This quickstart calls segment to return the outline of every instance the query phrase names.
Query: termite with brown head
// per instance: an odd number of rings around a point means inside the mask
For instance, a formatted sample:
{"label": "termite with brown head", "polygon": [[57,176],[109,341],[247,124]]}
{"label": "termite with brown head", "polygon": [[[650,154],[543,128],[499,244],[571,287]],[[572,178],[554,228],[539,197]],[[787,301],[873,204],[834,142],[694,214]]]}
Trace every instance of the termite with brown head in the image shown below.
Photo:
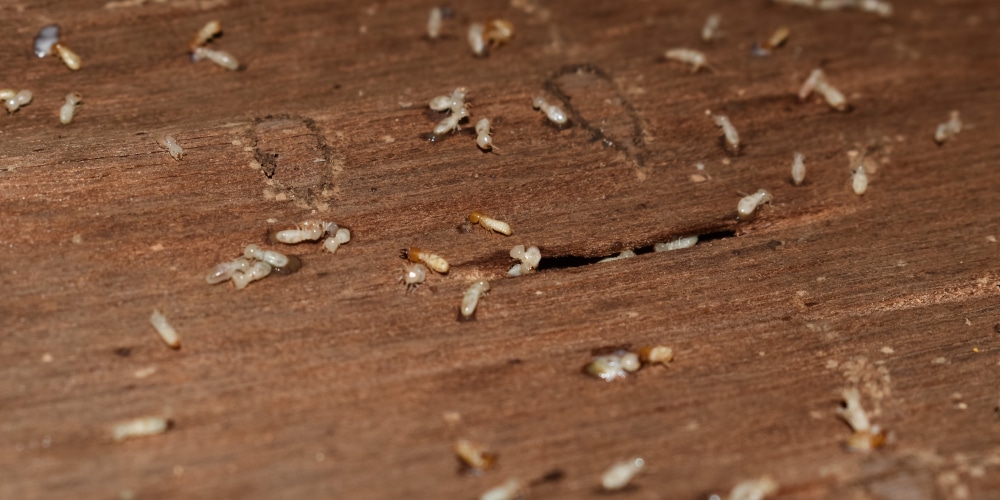
{"label": "termite with brown head", "polygon": [[696,50],[685,48],[674,48],[666,51],[664,57],[668,60],[690,65],[692,68],[692,73],[696,73],[703,67],[713,69],[707,62],[705,54]]}
{"label": "termite with brown head", "polygon": [[958,111],[951,111],[949,121],[939,124],[935,132],[934,139],[937,144],[942,144],[962,131],[962,124],[959,113]]}
{"label": "termite with brown head", "polygon": [[766,189],[759,189],[756,193],[743,197],[738,204],[738,219],[748,220],[754,217],[757,210],[761,205],[771,202],[772,198],[771,194]]}
{"label": "termite with brown head", "polygon": [[568,117],[562,109],[556,105],[550,104],[542,97],[535,97],[533,100],[533,108],[538,109],[545,113],[546,117],[553,123],[560,127],[568,123]]}
{"label": "termite with brown head", "polygon": [[795,186],[801,185],[804,180],[806,173],[806,168],[804,164],[804,155],[798,152],[794,154],[793,164],[791,168],[791,178]]}
{"label": "termite with brown head", "polygon": [[454,446],[454,451],[460,463],[465,468],[477,472],[488,470],[493,466],[499,455],[490,451],[485,445],[464,439],[459,439]]}
{"label": "termite with brown head", "polygon": [[350,231],[346,228],[339,228],[334,235],[327,238],[324,243],[324,249],[332,253],[336,252],[340,245],[347,243],[351,240]]}
{"label": "termite with brown head", "polygon": [[57,54],[68,68],[72,70],[79,70],[82,65],[81,58],[67,46],[64,44],[60,43],[60,28],[56,25],[50,25],[42,28],[37,35],[34,42],[34,52],[39,58],[43,58],[50,54]]}
{"label": "termite with brown head", "polygon": [[470,318],[475,312],[480,297],[490,290],[489,282],[482,280],[472,284],[463,295],[460,311],[464,318]]}
{"label": "termite with brown head", "polygon": [[189,51],[193,53],[198,48],[203,46],[217,36],[221,34],[222,30],[220,21],[216,20],[212,20],[205,24],[197,33],[189,45]]}
{"label": "termite with brown head", "polygon": [[180,161],[184,153],[183,149],[172,135],[166,135],[160,143],[164,147],[168,150],[169,154],[176,160]]}
{"label": "termite with brown head", "polygon": [[423,264],[417,263],[405,264],[404,275],[399,277],[398,281],[405,284],[407,292],[414,290],[426,280],[427,269]]}
{"label": "termite with brown head", "polygon": [[490,19],[486,25],[486,30],[483,36],[485,40],[489,43],[491,47],[498,47],[510,41],[514,35],[514,26],[509,20],[503,19]]}
{"label": "termite with brown head", "polygon": [[509,236],[512,234],[512,230],[509,224],[505,222],[490,218],[478,212],[472,212],[468,217],[469,222],[473,224],[478,224],[485,229],[491,232],[503,234]]}
{"label": "termite with brown head", "polygon": [[715,124],[722,129],[727,148],[734,153],[738,153],[740,148],[740,140],[738,132],[729,120],[727,116],[723,115],[713,115],[712,118]]}
{"label": "termite with brown head", "polygon": [[3,100],[8,113],[13,113],[22,107],[31,103],[34,94],[29,90],[22,90],[15,92],[11,89],[0,90],[0,96]]}
{"label": "termite with brown head", "polygon": [[415,263],[422,262],[436,272],[443,274],[448,273],[450,266],[444,258],[415,246],[412,246],[407,249],[401,249],[401,256]]}
{"label": "termite with brown head", "polygon": [[82,97],[79,93],[74,92],[67,94],[65,103],[60,109],[60,122],[65,125],[71,123],[75,115],[77,107],[82,101]]}
{"label": "termite with brown head", "polygon": [[490,120],[487,118],[483,118],[478,121],[475,127],[477,134],[477,144],[480,149],[484,151],[489,151],[495,148],[490,132]]}

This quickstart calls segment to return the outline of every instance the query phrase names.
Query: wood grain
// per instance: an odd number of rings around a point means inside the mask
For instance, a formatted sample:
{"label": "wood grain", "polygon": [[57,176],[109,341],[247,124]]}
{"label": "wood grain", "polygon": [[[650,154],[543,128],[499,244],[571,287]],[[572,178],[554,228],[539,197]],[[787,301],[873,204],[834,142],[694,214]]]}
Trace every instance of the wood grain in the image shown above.
{"label": "wood grain", "polygon": [[[649,466],[620,498],[695,498],[768,473],[782,485],[781,498],[988,498],[1000,495],[998,430],[1000,182],[996,123],[1000,89],[1000,8],[987,0],[898,2],[890,20],[856,12],[818,12],[764,2],[479,2],[457,4],[438,41],[423,37],[429,4],[391,1],[364,3],[155,0],[107,9],[105,1],[9,3],[0,7],[9,29],[0,34],[0,87],[29,88],[36,100],[0,122],[0,498],[352,498],[471,498],[513,476],[533,480],[557,469],[563,478],[534,485],[532,498],[597,498],[600,473],[615,461],[640,454]],[[278,248],[303,260],[301,272],[258,281],[242,291],[203,283],[207,269],[305,218],[326,218],[352,229],[352,241],[330,256],[316,243]],[[425,102],[458,86],[468,87],[473,119],[493,118],[496,153],[479,152],[468,130],[432,143],[422,138],[442,116],[426,110]],[[603,383],[579,372],[596,347],[670,344],[677,356],[670,368],[648,367],[623,382]],[[842,449],[850,430],[834,416],[842,388],[858,385],[875,421],[896,433],[896,444],[866,456]],[[422,246],[449,259],[454,269],[410,294],[396,280],[402,272],[399,248]],[[245,67],[237,73],[187,59],[188,39],[210,19],[221,20],[226,33],[212,44],[237,56]],[[471,57],[463,37],[468,22],[505,17],[518,29],[514,40],[481,60]],[[30,53],[36,30],[52,21],[62,25],[63,41],[84,58],[80,72]],[[477,477],[460,474],[450,446],[460,437],[484,442],[500,454],[497,468]],[[814,67],[822,67],[853,105],[845,114],[794,94]],[[168,415],[175,426],[165,435],[112,444],[108,436],[113,423],[147,415]],[[710,235],[692,249],[597,264],[596,259],[692,234]],[[539,273],[506,279],[510,246],[538,245],[544,255]],[[717,70],[693,73],[660,57],[675,45],[702,49]],[[456,320],[461,294],[472,280],[486,278],[492,284],[473,321]],[[775,201],[751,222],[734,219],[738,198],[759,188],[771,190]],[[863,198],[850,191],[850,150],[866,156],[878,167]],[[740,155],[729,155],[705,110],[728,115],[744,139]],[[183,337],[181,351],[166,349],[147,321],[153,307],[162,310]],[[536,94],[566,106],[574,124],[557,130],[529,105]],[[791,28],[791,41],[768,58],[752,58],[749,47],[782,25]],[[462,222],[473,209],[512,223],[513,237],[494,236]],[[959,109],[967,128],[942,147],[932,142],[933,130]],[[59,126],[57,110],[71,90],[85,98],[72,125]],[[713,11],[722,15],[723,37],[706,45],[698,37],[702,22]],[[796,150],[807,156],[806,184],[794,187],[788,170]],[[187,152],[176,162],[155,141],[171,133]],[[711,179],[692,182],[701,161]]]}

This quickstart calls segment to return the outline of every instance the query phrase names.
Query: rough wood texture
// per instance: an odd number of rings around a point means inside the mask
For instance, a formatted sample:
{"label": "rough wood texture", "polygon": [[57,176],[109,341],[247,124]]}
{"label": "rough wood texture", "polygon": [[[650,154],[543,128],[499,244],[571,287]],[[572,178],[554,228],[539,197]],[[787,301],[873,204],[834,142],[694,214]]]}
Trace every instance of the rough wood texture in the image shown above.
{"label": "rough wood texture", "polygon": [[[536,478],[558,468],[564,477],[534,486],[533,498],[596,498],[599,474],[614,461],[641,454],[649,467],[620,498],[688,498],[727,490],[740,480],[770,473],[786,498],[985,498],[1000,495],[998,392],[1000,185],[997,104],[1000,100],[1000,8],[993,1],[900,0],[891,20],[856,12],[817,12],[760,1],[652,2],[461,2],[438,41],[423,38],[429,3],[381,2],[159,0],[108,9],[99,1],[1,4],[0,86],[33,89],[35,102],[0,121],[0,497],[11,498],[348,498],[470,498],[510,477]],[[328,218],[352,229],[353,240],[331,256],[314,243],[280,248],[305,262],[298,274],[270,277],[241,291],[203,282],[209,268],[307,217]],[[426,101],[459,85],[469,87],[473,118],[493,117],[497,154],[482,154],[466,131],[433,144],[420,138],[442,117],[425,109]],[[595,347],[652,344],[674,346],[677,361],[668,369],[653,366],[624,381],[605,383],[580,374]],[[866,456],[842,449],[850,430],[834,416],[842,389],[858,384],[875,421],[896,433],[896,444]],[[402,272],[399,248],[424,246],[451,260],[453,271],[408,294],[395,280]],[[208,20],[221,19],[226,34],[212,44],[239,57],[246,69],[237,73],[187,59],[186,42]],[[469,55],[464,26],[492,16],[513,20],[517,38],[483,60]],[[37,29],[52,21],[62,25],[64,42],[83,56],[84,69],[72,73],[51,57],[38,61],[29,50]],[[799,103],[794,92],[817,65],[848,95],[853,110],[838,114],[817,100]],[[477,477],[460,475],[450,447],[457,437],[483,441],[500,454],[497,468]],[[108,429],[118,421],[149,415],[168,415],[176,425],[165,435],[111,444]],[[693,249],[596,264],[593,259],[691,234],[712,234]],[[544,266],[538,274],[508,280],[509,248],[518,243],[540,245]],[[480,277],[493,283],[473,322],[456,321],[458,301],[469,282]],[[703,49],[718,72],[692,73],[660,56],[674,45]],[[557,131],[529,106],[536,94],[568,105],[575,125]],[[864,197],[849,190],[850,150],[866,154],[878,168]],[[775,199],[753,223],[734,220],[738,197],[764,186]],[[728,156],[705,109],[729,115],[746,147]],[[164,347],[147,321],[154,307],[162,309],[183,337],[180,352]],[[514,237],[495,236],[461,224],[473,209],[511,222]],[[782,25],[791,28],[791,41],[768,58],[751,58],[750,45]],[[968,128],[940,148],[930,138],[951,109],[960,110]],[[70,90],[85,99],[72,125],[58,125],[57,110]],[[722,14],[723,38],[706,45],[697,36],[711,12]],[[796,188],[787,180],[794,151],[806,154],[807,182]],[[155,141],[171,133],[188,152],[178,163]],[[710,181],[692,182],[696,162],[704,162]]]}

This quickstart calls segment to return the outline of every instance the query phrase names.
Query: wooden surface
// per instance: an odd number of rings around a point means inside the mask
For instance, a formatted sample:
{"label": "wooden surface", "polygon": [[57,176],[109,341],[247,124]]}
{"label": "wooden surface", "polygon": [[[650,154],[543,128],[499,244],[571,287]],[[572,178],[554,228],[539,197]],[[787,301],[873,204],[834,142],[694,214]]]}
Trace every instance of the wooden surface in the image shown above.
{"label": "wooden surface", "polygon": [[[424,38],[428,3],[396,2],[151,0],[142,5],[106,9],[103,2],[8,2],[0,6],[0,86],[34,90],[35,101],[0,123],[0,498],[453,498],[471,498],[511,477],[534,479],[558,469],[563,477],[534,486],[531,498],[597,498],[599,474],[613,462],[639,454],[649,466],[619,498],[695,498],[768,473],[781,484],[781,498],[995,498],[1000,495],[999,327],[1000,147],[996,125],[1000,100],[1000,6],[990,1],[899,0],[891,20],[856,12],[817,12],[760,1],[460,2],[438,41]],[[303,260],[301,272],[255,282],[243,291],[203,282],[207,269],[305,218],[328,218],[352,229],[352,241],[332,256],[314,244],[278,248]],[[494,118],[496,154],[481,153],[467,131],[433,143],[420,138],[442,117],[425,109],[428,99],[467,86],[473,119]],[[626,380],[607,384],[580,373],[593,348],[669,344],[677,353],[671,368],[648,367]],[[895,432],[896,444],[866,456],[842,449],[850,431],[835,415],[841,389],[857,385],[875,422]],[[408,294],[396,280],[402,271],[399,248],[423,246],[449,259],[454,269]],[[186,57],[187,43],[202,23],[221,19],[226,34],[212,44],[237,56],[246,68],[236,73]],[[510,18],[517,37],[484,60],[471,57],[463,33],[469,21]],[[63,41],[84,58],[80,72],[30,53],[36,30],[53,21],[63,26]],[[817,65],[848,96],[853,110],[839,114],[814,98],[800,104],[794,92]],[[500,455],[497,468],[477,477],[459,474],[451,446],[458,437],[485,442]],[[165,435],[112,444],[111,425],[150,414],[171,417],[175,426]],[[693,249],[596,264],[593,259],[691,234],[712,234]],[[506,279],[514,244],[539,245],[543,256],[540,273]],[[675,45],[702,49],[718,72],[692,73],[660,56]],[[877,170],[865,197],[851,193],[849,150],[872,157]],[[493,285],[472,322],[456,321],[461,293],[479,277]],[[529,106],[535,94],[567,105],[575,124],[558,131]],[[753,223],[735,221],[737,199],[763,186],[775,199]],[[738,157],[725,152],[706,110],[729,115],[745,143]],[[509,221],[516,234],[497,237],[461,224],[473,209]],[[180,352],[164,347],[147,321],[154,307],[164,312],[183,338]],[[790,43],[767,58],[751,58],[750,45],[782,26],[791,28]],[[955,108],[968,126],[939,148],[930,137]],[[60,127],[57,110],[70,90],[85,96],[75,122]],[[700,26],[712,11],[722,15],[723,38],[707,45],[699,40]],[[787,179],[793,151],[806,154],[808,181],[797,188]],[[177,163],[155,141],[171,133],[187,151]],[[698,161],[712,179],[692,183]]]}

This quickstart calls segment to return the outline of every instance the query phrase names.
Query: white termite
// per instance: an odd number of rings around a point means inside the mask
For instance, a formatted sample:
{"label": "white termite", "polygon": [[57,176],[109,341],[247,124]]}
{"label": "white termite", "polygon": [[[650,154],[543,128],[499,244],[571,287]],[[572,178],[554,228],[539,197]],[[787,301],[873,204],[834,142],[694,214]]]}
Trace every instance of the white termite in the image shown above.
{"label": "white termite", "polygon": [[485,37],[485,26],[480,23],[472,23],[469,27],[467,37],[471,49],[474,55],[478,57],[483,57],[487,55],[487,45]]}
{"label": "white termite", "polygon": [[938,144],[942,144],[962,131],[962,124],[959,113],[958,111],[951,111],[949,121],[939,124],[935,132],[934,139]]}
{"label": "white termite", "polygon": [[657,252],[671,251],[689,248],[695,246],[700,238],[696,235],[693,236],[681,237],[668,242],[658,243],[654,244],[654,251]]}
{"label": "white termite", "polygon": [[180,161],[184,153],[183,149],[172,135],[167,135],[163,137],[161,145],[167,149],[169,153],[174,159]]}
{"label": "white termite", "polygon": [[[777,493],[779,489],[779,484],[767,475],[758,479],[746,480],[739,483],[733,487],[726,500],[762,500]],[[712,495],[709,500],[718,500],[721,498],[716,495]]]}
{"label": "white termite", "polygon": [[272,266],[266,262],[260,261],[254,261],[248,270],[244,271],[235,271],[232,275],[232,281],[236,289],[240,290],[246,288],[250,283],[267,277],[272,272]]}
{"label": "white termite", "polygon": [[333,234],[339,229],[336,223],[317,220],[307,220],[295,225],[296,229],[283,230],[276,233],[275,238],[276,241],[287,244],[296,244],[305,241],[315,241],[321,238],[325,234]]}
{"label": "white termite", "polygon": [[430,39],[437,39],[440,35],[443,17],[442,11],[440,7],[433,7],[430,11],[427,24],[427,34]]}
{"label": "white termite", "polygon": [[622,252],[616,256],[609,257],[601,259],[598,263],[602,263],[609,262],[631,258],[636,256],[636,254],[633,250],[629,249]]}
{"label": "white termite", "polygon": [[817,85],[824,77],[823,71],[818,68],[811,71],[811,72],[801,87],[798,94],[800,101],[804,101],[815,89]]}
{"label": "white termite", "polygon": [[641,361],[639,355],[630,351],[620,350],[610,354],[595,356],[584,368],[585,372],[593,376],[608,382],[621,378],[626,378],[629,373],[633,373],[637,371],[641,368]]}
{"label": "white termite", "polygon": [[207,23],[200,29],[192,40],[189,46],[191,52],[203,46],[222,32],[221,23],[217,20],[212,20]]}
{"label": "white termite", "polygon": [[532,273],[538,266],[541,259],[541,255],[538,247],[532,246],[526,249],[524,245],[517,245],[511,249],[509,254],[511,258],[520,260],[520,264],[515,264],[508,272],[508,276],[514,277]]}
{"label": "white termite", "polygon": [[545,113],[546,117],[552,122],[559,126],[565,125],[568,121],[568,117],[562,109],[556,105],[550,104],[542,97],[535,97],[533,100],[533,107],[540,110]]}
{"label": "white termite", "polygon": [[481,296],[490,290],[489,282],[482,280],[474,283],[467,289],[463,296],[460,310],[463,317],[469,318],[474,314],[479,300]]}
{"label": "white termite", "polygon": [[42,28],[38,33],[34,41],[34,51],[37,57],[41,58],[45,57],[53,52],[53,46],[59,41],[60,33],[60,29],[58,25],[49,25]]}
{"label": "white termite", "polygon": [[244,250],[244,256],[249,259],[255,259],[259,261],[265,262],[271,266],[281,268],[287,266],[289,262],[289,258],[285,255],[273,250],[262,250],[257,244],[248,244]]}
{"label": "white termite", "polygon": [[842,93],[828,82],[825,75],[821,69],[817,68],[812,71],[803,84],[799,92],[799,100],[805,100],[814,91],[822,95],[828,104],[839,111],[845,111],[849,108],[846,99]]}
{"label": "white termite", "polygon": [[433,136],[437,137],[445,134],[449,132],[460,130],[460,126],[459,122],[465,117],[458,113],[452,113],[438,123],[434,128],[432,132]]}
{"label": "white termite", "polygon": [[868,175],[863,165],[859,165],[852,175],[852,188],[855,194],[861,196],[867,191],[869,183]]}
{"label": "white termite", "polygon": [[451,95],[447,95],[437,96],[432,99],[429,104],[430,108],[436,111],[443,111],[450,110],[453,112],[460,112],[465,106],[465,98],[468,91],[465,87],[459,87],[454,89]]}
{"label": "white termite", "polygon": [[418,247],[412,246],[401,251],[401,255],[405,258],[414,263],[421,262],[425,264],[431,269],[439,273],[444,274],[448,273],[450,266],[448,262],[443,258]]}
{"label": "white termite", "polygon": [[487,118],[483,118],[478,121],[475,127],[477,134],[477,145],[481,150],[486,151],[492,150],[495,147],[490,133],[490,120]]}
{"label": "white termite", "polygon": [[712,118],[715,124],[722,130],[726,143],[728,149],[735,153],[739,151],[740,145],[740,140],[738,132],[726,115],[713,115]]}
{"label": "white termite", "polygon": [[804,180],[806,173],[806,168],[804,162],[804,154],[796,152],[794,155],[793,163],[791,169],[791,175],[794,185],[801,185]]}
{"label": "white termite", "polygon": [[65,103],[63,105],[60,109],[60,122],[65,125],[71,123],[75,115],[78,106],[82,101],[82,97],[79,93],[73,92],[68,94],[67,94]]}
{"label": "white termite", "polygon": [[178,349],[182,346],[178,335],[176,331],[168,322],[165,316],[158,310],[154,310],[150,318],[150,322],[163,341],[170,347],[174,349]]}
{"label": "white termite", "polygon": [[350,232],[347,228],[339,228],[333,236],[328,237],[325,241],[323,246],[325,250],[329,251],[331,253],[335,253],[339,247],[341,245],[349,242],[351,237]]}
{"label": "white termite", "polygon": [[603,488],[607,491],[617,491],[627,486],[635,476],[645,467],[645,462],[642,458],[636,457],[625,461],[614,464],[602,475],[601,482]]}
{"label": "white termite", "polygon": [[61,43],[54,43],[53,48],[68,68],[72,70],[79,70],[82,66],[81,58],[67,46]]}
{"label": "white termite", "polygon": [[144,417],[118,423],[112,429],[112,437],[114,441],[121,442],[131,438],[149,436],[161,434],[167,431],[170,426],[169,420],[162,417]]}
{"label": "white termite", "polygon": [[710,14],[706,20],[701,32],[702,40],[707,42],[716,38],[718,33],[719,26],[722,18],[717,14]]}
{"label": "white termite", "polygon": [[30,104],[33,99],[33,93],[29,90],[20,90],[15,93],[11,90],[6,89],[2,91],[4,99],[4,104],[8,112],[9,113],[13,113],[22,107]]}
{"label": "white termite", "polygon": [[860,393],[857,388],[852,387],[844,390],[842,394],[845,403],[844,407],[837,408],[836,414],[849,425],[854,432],[866,432],[870,431],[872,427],[868,416],[860,402]]}
{"label": "white termite", "polygon": [[514,500],[526,497],[528,490],[527,484],[518,479],[509,479],[508,481],[485,492],[480,496],[480,500]]}
{"label": "white termite", "polygon": [[678,62],[692,66],[692,73],[696,73],[703,67],[709,67],[705,54],[697,50],[685,48],[674,48],[666,51],[664,57],[669,60]]}
{"label": "white termite", "polygon": [[240,65],[237,59],[226,51],[210,49],[203,47],[197,47],[192,53],[191,60],[196,62],[203,59],[207,59],[216,64],[226,69],[236,71]]}
{"label": "white termite", "polygon": [[405,265],[404,275],[399,278],[399,281],[405,284],[408,292],[416,288],[426,280],[427,269],[423,264],[417,263]]}
{"label": "white termite", "polygon": [[757,192],[746,196],[741,199],[738,204],[738,217],[741,219],[749,219],[753,217],[756,211],[761,205],[771,202],[772,198],[771,194],[766,189],[759,189]]}
{"label": "white termite", "polygon": [[469,222],[473,224],[478,224],[485,229],[494,233],[498,233],[509,236],[512,235],[512,229],[508,223],[494,219],[484,215],[479,212],[472,212],[468,217]]}
{"label": "white termite", "polygon": [[218,264],[206,275],[206,282],[212,285],[221,283],[231,279],[235,272],[244,272],[248,271],[251,265],[248,259],[241,257],[231,261]]}

